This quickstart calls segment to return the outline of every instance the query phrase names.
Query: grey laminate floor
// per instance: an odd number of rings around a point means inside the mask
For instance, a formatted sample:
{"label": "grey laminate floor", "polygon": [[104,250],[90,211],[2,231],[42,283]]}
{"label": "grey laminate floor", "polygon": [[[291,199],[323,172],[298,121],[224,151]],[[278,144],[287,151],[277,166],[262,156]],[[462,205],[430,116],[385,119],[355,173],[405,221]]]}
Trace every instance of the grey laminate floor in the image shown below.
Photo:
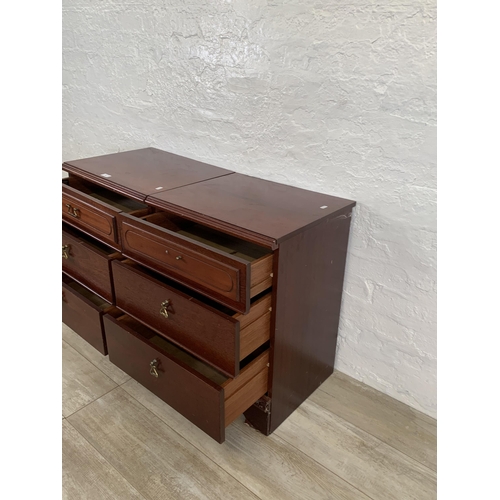
{"label": "grey laminate floor", "polygon": [[245,425],[242,416],[227,429],[225,444],[218,444],[112,364],[63,324],[63,498],[70,500],[85,499],[247,499],[366,499],[395,500],[436,498],[436,421],[338,372],[331,377],[271,436],[266,437]]}

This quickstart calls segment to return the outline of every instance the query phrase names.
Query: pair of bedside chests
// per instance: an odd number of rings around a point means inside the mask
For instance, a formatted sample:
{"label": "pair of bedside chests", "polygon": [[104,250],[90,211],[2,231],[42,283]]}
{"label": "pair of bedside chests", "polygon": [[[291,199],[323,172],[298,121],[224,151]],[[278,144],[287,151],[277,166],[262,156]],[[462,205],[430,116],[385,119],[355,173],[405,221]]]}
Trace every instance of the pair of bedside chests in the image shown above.
{"label": "pair of bedside chests", "polygon": [[333,372],[343,282],[351,216],[355,202],[247,176],[152,148],[65,162],[62,169],[70,175],[62,180],[62,253],[63,321],[103,355],[213,438],[223,443],[227,426],[243,413],[248,423],[268,436]]}

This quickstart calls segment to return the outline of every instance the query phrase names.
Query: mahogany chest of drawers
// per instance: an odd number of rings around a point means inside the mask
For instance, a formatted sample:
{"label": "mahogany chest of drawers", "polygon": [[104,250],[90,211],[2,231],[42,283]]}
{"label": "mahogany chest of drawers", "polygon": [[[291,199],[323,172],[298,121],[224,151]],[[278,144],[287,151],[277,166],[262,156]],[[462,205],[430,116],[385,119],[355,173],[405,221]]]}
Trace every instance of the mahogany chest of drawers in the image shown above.
{"label": "mahogany chest of drawers", "polygon": [[247,422],[268,436],[333,372],[345,264],[353,201],[304,190],[240,174],[152,148],[65,162],[62,169],[69,174],[62,186],[62,221],[63,321],[111,361],[216,440],[223,443],[226,427],[244,412]]}

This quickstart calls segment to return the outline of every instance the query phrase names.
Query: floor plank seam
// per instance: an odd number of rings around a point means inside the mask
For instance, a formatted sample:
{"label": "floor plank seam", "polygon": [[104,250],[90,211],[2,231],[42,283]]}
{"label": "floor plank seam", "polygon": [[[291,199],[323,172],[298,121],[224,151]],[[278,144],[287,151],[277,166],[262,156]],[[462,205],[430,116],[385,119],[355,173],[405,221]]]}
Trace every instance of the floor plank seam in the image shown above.
{"label": "floor plank seam", "polygon": [[160,416],[153,412],[148,408],[140,401],[127,391],[123,389],[133,399],[149,412],[161,421],[166,425],[174,432],[184,441],[195,448],[199,452],[236,481],[243,487],[252,495],[261,500],[268,500],[261,497],[252,491],[245,485],[229,472],[216,462],[202,450],[196,446],[196,444],[192,443],[179,433],[179,432]]}
{"label": "floor plank seam", "polygon": [[[86,441],[96,452],[109,466],[111,469],[115,470],[118,475],[144,500],[147,500],[137,489],[104,457],[94,445],[85,438],[85,436],[80,433],[77,428],[73,426],[71,422],[68,419],[67,423]],[[108,393],[111,392],[110,390]]]}
{"label": "floor plank seam", "polygon": [[[98,370],[102,373],[114,383],[118,386],[120,386],[127,382],[130,378],[121,384],[119,384],[114,380],[98,366],[90,359],[88,357],[67,341],[64,339],[62,339],[65,343],[73,349],[80,355],[90,363]],[[102,356],[105,358],[108,356]]]}
{"label": "floor plank seam", "polygon": [[116,385],[116,387],[114,387],[105,393],[104,393],[92,401],[88,403],[82,407],[75,411],[65,417],[63,417],[67,419],[72,416],[89,406],[108,394],[113,391],[120,387],[121,386]]}
{"label": "floor plank seam", "polygon": [[[341,479],[349,484],[360,492],[368,497],[372,500],[375,500],[368,493],[362,490],[358,487],[349,482],[349,480],[339,475],[331,469],[317,461],[316,459],[304,451],[302,452],[310,458],[315,461],[318,465],[322,466],[332,473],[336,475]],[[389,445],[395,452],[412,461],[420,465],[426,469],[437,478],[437,474],[426,466],[421,464],[412,458],[407,456],[395,449]],[[288,444],[299,451],[302,451],[283,436],[278,436],[282,439]],[[381,442],[377,437],[371,436],[379,441],[379,445],[376,446],[376,448],[381,445],[386,443]],[[352,424],[348,425],[352,425],[363,432],[365,432]],[[344,419],[341,419],[345,422],[348,422]]]}
{"label": "floor plank seam", "polygon": [[[262,500],[266,500],[250,490],[228,471],[216,462],[195,444],[189,441],[165,420],[160,416],[153,412],[140,401],[127,391],[126,391],[131,397],[148,411],[157,417],[185,441],[190,444],[206,457],[214,463],[221,469],[232,477],[246,489],[251,493]],[[305,455],[319,466],[337,477],[341,481],[347,484],[371,500],[375,500],[369,494],[353,484],[335,472],[319,462],[313,457],[298,448],[283,437],[278,435],[277,437],[296,450],[299,455]],[[431,473],[435,473],[431,469],[417,461],[388,445],[378,438],[369,434],[379,443],[377,447],[383,444],[388,446],[398,453],[402,455],[406,458],[419,464],[426,468]],[[360,431],[365,432],[357,426],[336,415],[337,417],[360,430]],[[327,412],[332,413],[331,411],[318,404],[322,408]]]}
{"label": "floor plank seam", "polygon": [[[352,391],[364,396],[366,391],[367,393],[375,392],[374,397],[379,398],[383,400],[388,398],[392,400],[398,404],[406,407],[417,414],[415,416],[424,420],[429,420],[433,422],[431,423],[437,424],[437,419],[420,411],[415,408],[371,387],[363,382],[357,381],[359,385],[367,386],[365,387],[360,387],[356,384],[352,384],[356,390]],[[397,408],[393,408],[397,413],[403,417],[407,418],[407,416],[401,412],[401,410]],[[334,397],[330,393],[320,386],[318,389]],[[346,383],[351,383],[348,381],[337,379],[334,375],[333,377],[334,380],[339,380]]]}
{"label": "floor plank seam", "polygon": [[[422,413],[421,419],[418,411],[401,402],[394,400],[398,405],[406,406],[413,411],[408,415],[403,408],[393,407],[389,397],[373,389],[374,394],[366,393],[361,382],[359,387],[354,383],[350,389],[346,384],[350,382],[339,378],[337,387],[334,382],[331,388],[334,393],[341,393],[336,396],[321,387],[318,388],[324,396],[319,396],[317,400],[308,402],[325,412],[324,417],[337,420],[338,424],[351,434],[357,435],[361,442],[375,450],[382,448],[381,453],[395,453],[394,459],[397,463],[404,464],[407,469],[423,474],[424,479],[432,484],[437,478],[437,465],[425,463],[421,460],[427,460],[430,450],[434,453],[437,446],[430,446],[434,437],[433,426],[437,426],[437,420]],[[162,409],[153,405],[151,410],[124,387],[134,379],[123,372],[128,379],[120,383],[116,381],[95,363],[69,342],[63,339],[64,343],[92,365],[99,372],[112,382],[113,387],[75,411],[61,417],[71,426],[111,469],[116,471],[126,484],[144,500],[148,498],[117,469],[108,459],[72,425],[72,417],[118,388],[122,388],[130,398],[165,425],[184,442],[208,461],[216,466],[219,471],[237,483],[243,488],[242,492],[247,491],[251,498],[267,500],[265,493],[255,486],[251,477],[244,475],[239,479],[233,474],[239,474],[241,469],[233,467],[231,462],[227,461],[224,455],[212,457],[195,439],[196,435],[186,432],[186,437],[174,427],[175,423],[168,420],[168,414],[162,416]],[[297,458],[303,460],[308,459],[328,477],[337,478],[339,485],[333,489],[349,487],[357,499],[362,497],[366,500],[374,500],[378,496],[374,490],[370,494],[364,490],[369,486],[362,482],[356,486],[349,481],[353,480],[357,482],[357,477],[344,478],[345,472],[335,461],[322,460],[322,455],[317,459],[310,455],[312,451],[308,448],[300,449],[301,443],[294,444],[295,435],[283,436],[278,432],[267,438],[281,441],[284,450],[289,446],[289,453],[296,453]],[[343,398],[348,401],[350,396],[355,398],[356,405],[351,412]],[[416,458],[401,450],[398,446],[411,453],[415,451],[421,458]],[[371,422],[372,409],[378,418]],[[122,379],[122,373],[116,373],[116,379]],[[345,402],[339,407],[334,403],[338,401]],[[393,424],[399,432],[391,432]],[[107,369],[107,364],[96,360]],[[433,462],[435,456],[431,455],[429,462]],[[109,367],[109,372],[115,377],[113,370]],[[364,413],[364,403],[369,404]],[[421,429],[424,438],[419,439]],[[99,392],[92,390],[88,396],[93,397],[92,392]],[[395,445],[388,442],[394,439]],[[419,447],[411,446],[418,442]],[[258,492],[251,491],[253,486]],[[408,432],[404,432],[405,424]],[[237,488],[235,482],[232,487]],[[106,387],[105,383],[100,390]]]}
{"label": "floor plank seam", "polygon": [[[411,460],[415,461],[430,471],[430,472],[437,473],[437,468],[433,469],[426,464],[417,459],[394,447],[392,444],[388,443],[381,438],[362,428],[338,414],[331,410],[332,409],[327,408],[319,403],[314,403],[333,415],[345,422],[355,427],[361,431],[371,436],[380,442],[380,444],[384,444],[399,453]],[[333,398],[335,397],[325,391],[321,391],[327,394]]]}
{"label": "floor plank seam", "polygon": [[276,438],[282,441],[292,448],[297,451],[299,455],[303,455],[308,458],[312,460],[319,468],[323,469],[337,478],[342,482],[350,486],[370,500],[375,500],[371,496],[366,493],[362,491],[357,487],[352,484],[347,480],[331,470],[324,465],[320,463],[315,459],[311,457],[303,451],[298,448],[289,442],[281,436],[276,436]]}
{"label": "floor plank seam", "polygon": [[298,448],[287,440],[282,436],[277,436],[290,446],[296,450],[300,453],[306,455],[310,459],[315,462],[318,466],[323,468],[329,472],[334,475],[342,481],[348,484],[353,488],[371,500],[376,500],[367,493],[351,483],[346,479],[319,462],[313,457]]}

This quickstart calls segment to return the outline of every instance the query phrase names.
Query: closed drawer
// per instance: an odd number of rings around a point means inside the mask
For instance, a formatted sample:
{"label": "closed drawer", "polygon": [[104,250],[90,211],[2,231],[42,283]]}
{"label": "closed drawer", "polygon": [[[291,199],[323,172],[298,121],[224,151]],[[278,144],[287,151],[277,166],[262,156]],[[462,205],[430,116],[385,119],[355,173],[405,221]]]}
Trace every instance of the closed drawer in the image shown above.
{"label": "closed drawer", "polygon": [[113,259],[121,257],[121,254],[82,235],[67,227],[62,230],[62,268],[63,272],[69,275],[77,281],[86,286],[109,302],[113,303],[114,299],[110,263]]}
{"label": "closed drawer", "polygon": [[147,209],[146,205],[122,196],[108,190],[74,177],[63,179],[62,192],[62,219],[67,223],[93,236],[114,248],[120,249],[119,234],[117,227],[116,218],[117,214],[123,211],[128,213]]}
{"label": "closed drawer", "polygon": [[250,308],[250,299],[268,288],[272,285],[272,269],[273,255],[268,249],[162,212],[159,212],[142,217],[120,213],[119,221],[123,252],[127,256],[184,284],[222,304],[242,313],[248,312]]}
{"label": "closed drawer", "polygon": [[105,311],[111,311],[112,307],[110,304],[67,276],[63,275],[62,290],[62,321],[77,333],[103,355],[107,355],[107,350],[102,321],[102,317]]}
{"label": "closed drawer", "polygon": [[228,379],[209,366],[180,349],[138,322],[125,315],[117,319],[105,314],[104,323],[110,361],[119,367],[217,441],[222,443],[225,438],[225,428],[267,392],[269,355],[268,351],[263,352],[241,369],[240,375],[235,379]]}
{"label": "closed drawer", "polygon": [[225,374],[234,378],[239,374],[240,361],[270,339],[271,292],[254,300],[247,314],[236,313],[198,294],[194,297],[191,291],[147,270],[128,260],[121,261],[113,260],[112,267],[116,305],[120,309],[144,323],[154,330]]}

